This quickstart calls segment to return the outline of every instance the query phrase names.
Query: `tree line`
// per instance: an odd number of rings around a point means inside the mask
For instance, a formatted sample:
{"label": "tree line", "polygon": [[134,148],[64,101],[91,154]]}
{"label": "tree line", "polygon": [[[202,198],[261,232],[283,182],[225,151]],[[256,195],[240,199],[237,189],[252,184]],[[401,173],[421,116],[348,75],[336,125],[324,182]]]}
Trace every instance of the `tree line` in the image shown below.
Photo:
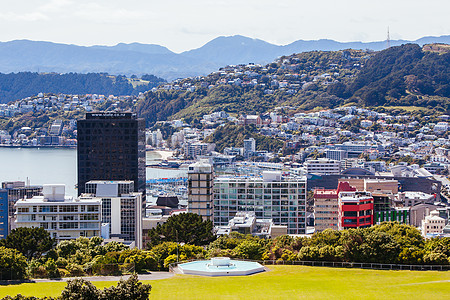
{"label": "tree line", "polygon": [[105,73],[89,73],[85,74],[75,73],[67,73],[63,74],[53,73],[48,73],[44,74],[33,72],[6,73],[0,73],[0,103],[4,103],[33,96],[41,92],[47,93],[84,94],[124,95],[136,95],[140,92],[145,92],[165,81],[164,79],[151,75],[143,75],[142,79],[149,82],[134,87],[126,77],[121,75],[115,76],[109,75]]}
{"label": "tree line", "polygon": [[[100,237],[87,238],[81,237],[75,240],[62,241],[56,245],[43,228],[26,228],[13,230],[7,238],[0,243],[0,270],[2,279],[41,278],[92,275],[119,275],[124,273],[131,264],[136,273],[167,270],[172,263],[191,259],[203,259],[220,256],[226,256],[239,259],[266,260],[279,262],[290,261],[322,261],[420,265],[425,264],[446,265],[450,264],[450,237],[424,239],[419,230],[412,226],[393,222],[387,222],[368,228],[337,231],[330,229],[315,233],[310,237],[293,237],[285,235],[270,239],[266,239],[234,232],[229,235],[217,237],[213,235],[211,221],[204,221],[197,214],[185,213],[170,217],[167,222],[150,230],[146,250],[132,249],[118,242],[110,242],[105,245]],[[35,240],[25,243],[21,242],[21,237],[36,235]]]}

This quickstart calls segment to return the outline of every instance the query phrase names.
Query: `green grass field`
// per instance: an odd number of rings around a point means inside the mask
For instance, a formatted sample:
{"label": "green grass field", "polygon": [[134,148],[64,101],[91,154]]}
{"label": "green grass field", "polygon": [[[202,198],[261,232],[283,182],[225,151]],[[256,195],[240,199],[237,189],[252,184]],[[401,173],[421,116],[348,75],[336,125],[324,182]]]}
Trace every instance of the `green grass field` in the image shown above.
{"label": "green grass field", "polygon": [[[152,285],[151,299],[450,299],[450,272],[420,271],[387,271],[294,266],[269,266],[270,271],[249,276],[237,277],[214,277],[216,278],[182,275],[177,275],[169,279],[145,282]],[[0,286],[0,297],[18,294],[40,296],[58,296],[65,286],[64,282],[53,282],[49,283],[33,283],[5,286]],[[101,288],[115,284],[115,282],[93,282],[96,286]]]}

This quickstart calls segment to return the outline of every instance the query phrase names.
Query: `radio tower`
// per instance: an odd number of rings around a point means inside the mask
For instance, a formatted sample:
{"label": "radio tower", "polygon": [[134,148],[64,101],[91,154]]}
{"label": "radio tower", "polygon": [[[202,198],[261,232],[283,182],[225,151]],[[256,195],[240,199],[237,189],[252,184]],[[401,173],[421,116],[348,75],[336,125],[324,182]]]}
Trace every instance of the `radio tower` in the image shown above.
{"label": "radio tower", "polygon": [[390,39],[389,26],[387,29],[387,37],[386,44],[387,48],[386,49],[390,48]]}

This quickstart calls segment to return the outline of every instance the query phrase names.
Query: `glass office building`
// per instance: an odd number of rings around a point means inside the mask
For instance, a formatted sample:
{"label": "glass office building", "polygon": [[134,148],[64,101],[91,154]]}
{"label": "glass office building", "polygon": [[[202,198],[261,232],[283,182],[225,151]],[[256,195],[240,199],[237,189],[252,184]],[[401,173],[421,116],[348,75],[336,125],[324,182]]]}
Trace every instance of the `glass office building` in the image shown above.
{"label": "glass office building", "polygon": [[275,225],[285,225],[288,229],[288,234],[304,234],[306,231],[306,177],[283,176],[281,172],[268,172],[263,172],[262,177],[235,176],[233,177],[222,176],[214,179],[214,226],[225,226],[235,216],[237,212],[254,212],[257,218],[266,219],[272,219]]}
{"label": "glass office building", "polygon": [[77,121],[78,157],[78,195],[85,193],[85,185],[88,181],[95,180],[134,180],[134,192],[140,192],[145,196],[145,191],[146,175],[145,170],[146,166],[145,157],[145,124],[143,119],[138,119],[134,113],[122,113],[97,112],[93,113],[86,113],[86,119]]}

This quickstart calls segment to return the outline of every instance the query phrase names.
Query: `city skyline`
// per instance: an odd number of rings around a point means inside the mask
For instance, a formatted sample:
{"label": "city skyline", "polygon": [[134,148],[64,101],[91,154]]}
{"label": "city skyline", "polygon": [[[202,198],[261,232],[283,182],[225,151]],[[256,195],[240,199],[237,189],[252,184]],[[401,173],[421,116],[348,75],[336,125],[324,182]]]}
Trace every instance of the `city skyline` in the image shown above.
{"label": "city skyline", "polygon": [[320,2],[308,3],[301,1],[284,0],[275,2],[264,0],[239,2],[235,0],[210,2],[203,0],[197,0],[188,2],[176,0],[165,2],[134,0],[125,4],[116,0],[108,1],[99,0],[92,1],[52,0],[35,1],[24,0],[0,4],[0,27],[9,28],[0,35],[0,41],[23,39],[38,40],[81,45],[114,45],[121,42],[127,43],[136,42],[163,45],[176,53],[200,47],[209,41],[219,36],[242,35],[263,40],[278,45],[284,45],[300,39],[306,40],[331,39],[343,42],[352,41],[380,41],[386,39],[389,26],[391,39],[399,39],[414,40],[424,36],[437,36],[450,34],[450,22],[446,16],[450,4],[442,0],[427,2],[415,0],[409,1],[407,6],[401,1],[381,1],[363,4],[354,0],[348,0],[337,3],[328,0]]}

